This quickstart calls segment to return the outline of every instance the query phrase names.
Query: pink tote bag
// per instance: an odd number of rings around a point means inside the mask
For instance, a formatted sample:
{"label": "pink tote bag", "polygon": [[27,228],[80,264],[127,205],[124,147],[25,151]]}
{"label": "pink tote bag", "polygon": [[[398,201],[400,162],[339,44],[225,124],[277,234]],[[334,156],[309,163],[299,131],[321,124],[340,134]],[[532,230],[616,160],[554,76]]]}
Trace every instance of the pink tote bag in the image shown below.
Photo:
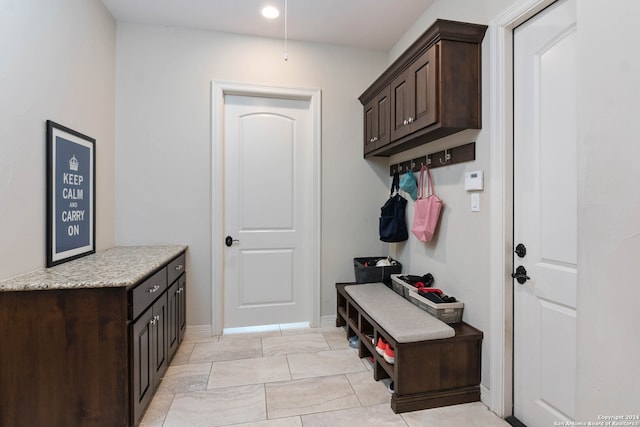
{"label": "pink tote bag", "polygon": [[[423,165],[420,172],[418,187],[418,198],[415,203],[413,224],[411,230],[414,235],[422,242],[428,242],[432,240],[437,226],[443,202],[435,194],[432,178],[428,167]],[[424,175],[425,170],[428,181],[428,195],[424,197]]]}

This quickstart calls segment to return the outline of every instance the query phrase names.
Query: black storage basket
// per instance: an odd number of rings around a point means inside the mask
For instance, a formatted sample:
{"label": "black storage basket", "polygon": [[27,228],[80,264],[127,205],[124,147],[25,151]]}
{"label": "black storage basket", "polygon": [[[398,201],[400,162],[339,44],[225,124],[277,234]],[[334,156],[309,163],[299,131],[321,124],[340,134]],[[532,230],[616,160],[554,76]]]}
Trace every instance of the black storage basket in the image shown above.
{"label": "black storage basket", "polygon": [[370,283],[381,282],[390,287],[391,285],[391,274],[400,274],[402,270],[402,266],[400,262],[390,259],[391,261],[395,261],[396,265],[376,267],[377,261],[388,258],[386,257],[360,257],[358,258],[354,258],[354,266],[356,283]]}

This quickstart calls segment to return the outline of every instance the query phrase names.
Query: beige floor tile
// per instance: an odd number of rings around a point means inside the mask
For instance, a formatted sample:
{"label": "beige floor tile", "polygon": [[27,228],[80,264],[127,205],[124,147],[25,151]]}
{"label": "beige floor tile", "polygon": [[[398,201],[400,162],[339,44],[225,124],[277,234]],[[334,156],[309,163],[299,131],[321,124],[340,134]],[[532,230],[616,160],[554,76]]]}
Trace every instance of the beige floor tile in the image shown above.
{"label": "beige floor tile", "polygon": [[274,419],[263,421],[239,424],[236,424],[232,427],[302,427],[303,425],[300,416],[291,417]]}
{"label": "beige floor tile", "polygon": [[144,415],[139,427],[161,427],[166,417],[174,396],[173,394],[163,394],[161,393],[154,396]]}
{"label": "beige floor tile", "polygon": [[170,366],[164,376],[158,389],[157,394],[166,393],[174,394],[174,393],[198,391],[206,389],[211,369],[211,363],[203,363],[201,364],[195,364]]}
{"label": "beige floor tile", "polygon": [[178,349],[171,362],[171,365],[180,365],[187,364],[193,350],[195,343],[187,343],[183,342]]}
{"label": "beige floor tile", "polygon": [[233,387],[229,388],[188,393],[180,393],[176,394],[167,416],[163,427],[209,427],[261,421],[266,419],[264,385],[251,385],[249,386]]}
{"label": "beige floor tile", "polygon": [[262,350],[261,339],[257,338],[248,338],[250,339],[230,340],[222,340],[211,343],[196,343],[190,357],[189,362],[194,363],[244,359],[262,357]]}
{"label": "beige floor tile", "polygon": [[370,357],[367,357],[360,359],[363,364],[366,368],[367,370],[372,371],[374,370],[374,367],[373,362]]}
{"label": "beige floor tile", "polygon": [[390,405],[391,394],[387,391],[387,385],[382,381],[374,381],[372,372],[367,371],[362,373],[348,374],[346,376],[349,381],[362,405],[363,406],[377,405],[385,403],[385,404]]}
{"label": "beige floor tile", "polygon": [[219,338],[218,336],[210,336],[199,334],[186,334],[183,341],[183,344],[204,343],[216,342],[220,339]]}
{"label": "beige floor tile", "polygon": [[269,357],[217,362],[213,362],[208,387],[209,389],[243,385],[266,383],[282,381],[286,381],[291,379],[289,368],[286,356]]}
{"label": "beige floor tile", "polygon": [[431,425],[441,427],[456,427],[464,425],[466,427],[507,427],[510,425],[490,411],[485,405],[479,402],[464,404],[426,410],[403,413],[402,416],[409,427],[421,427],[427,425]]}
{"label": "beige floor tile", "polygon": [[306,415],[302,416],[303,425],[306,427],[326,427],[324,426],[339,427],[374,426],[378,427],[385,426],[400,426],[407,427],[401,416],[394,413],[388,404],[382,404],[366,407],[362,407],[337,411]]}
{"label": "beige floor tile", "polygon": [[269,419],[351,408],[361,406],[345,376],[322,377],[277,383],[266,384],[267,413]]}
{"label": "beige floor tile", "polygon": [[341,350],[332,350],[313,353],[293,354],[287,356],[292,379],[299,379],[324,376],[361,372],[365,371],[366,369],[358,357],[356,351],[350,348]]}
{"label": "beige floor tile", "polygon": [[329,346],[321,333],[296,335],[262,338],[263,357],[272,356],[314,352],[326,350],[329,350]]}
{"label": "beige floor tile", "polygon": [[329,346],[332,350],[349,348],[348,341],[344,330],[337,330],[339,331],[323,332],[322,334]]}

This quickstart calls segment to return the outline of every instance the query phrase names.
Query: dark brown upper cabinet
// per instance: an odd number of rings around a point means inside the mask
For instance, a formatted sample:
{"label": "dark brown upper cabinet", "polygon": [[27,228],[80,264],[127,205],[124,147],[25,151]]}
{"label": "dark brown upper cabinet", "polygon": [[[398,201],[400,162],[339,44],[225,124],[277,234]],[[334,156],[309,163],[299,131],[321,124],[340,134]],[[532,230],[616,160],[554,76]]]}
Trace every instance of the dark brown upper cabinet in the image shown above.
{"label": "dark brown upper cabinet", "polygon": [[395,61],[359,98],[364,107],[364,156],[389,156],[463,130],[481,128],[481,43],[488,26],[443,20],[438,20]]}
{"label": "dark brown upper cabinet", "polygon": [[365,105],[364,109],[365,123],[365,137],[364,146],[365,154],[375,150],[379,147],[387,145],[390,141],[390,88],[388,86],[384,89]]}

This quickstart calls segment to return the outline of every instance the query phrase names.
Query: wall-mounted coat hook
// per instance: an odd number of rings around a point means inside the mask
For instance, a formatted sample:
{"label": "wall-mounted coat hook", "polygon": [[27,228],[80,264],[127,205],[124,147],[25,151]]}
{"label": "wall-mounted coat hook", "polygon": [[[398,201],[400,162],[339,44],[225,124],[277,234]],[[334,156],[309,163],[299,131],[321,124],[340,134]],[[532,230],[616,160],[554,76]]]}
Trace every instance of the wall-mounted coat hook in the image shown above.
{"label": "wall-mounted coat hook", "polygon": [[451,148],[424,156],[420,157],[397,164],[390,165],[390,177],[397,171],[403,173],[409,170],[417,172],[421,169],[422,165],[427,165],[431,169],[455,164],[475,160],[475,141],[467,144]]}
{"label": "wall-mounted coat hook", "polygon": [[449,149],[445,149],[444,152],[444,162],[442,157],[439,157],[440,164],[444,165],[449,163],[451,160],[451,155],[448,150]]}

